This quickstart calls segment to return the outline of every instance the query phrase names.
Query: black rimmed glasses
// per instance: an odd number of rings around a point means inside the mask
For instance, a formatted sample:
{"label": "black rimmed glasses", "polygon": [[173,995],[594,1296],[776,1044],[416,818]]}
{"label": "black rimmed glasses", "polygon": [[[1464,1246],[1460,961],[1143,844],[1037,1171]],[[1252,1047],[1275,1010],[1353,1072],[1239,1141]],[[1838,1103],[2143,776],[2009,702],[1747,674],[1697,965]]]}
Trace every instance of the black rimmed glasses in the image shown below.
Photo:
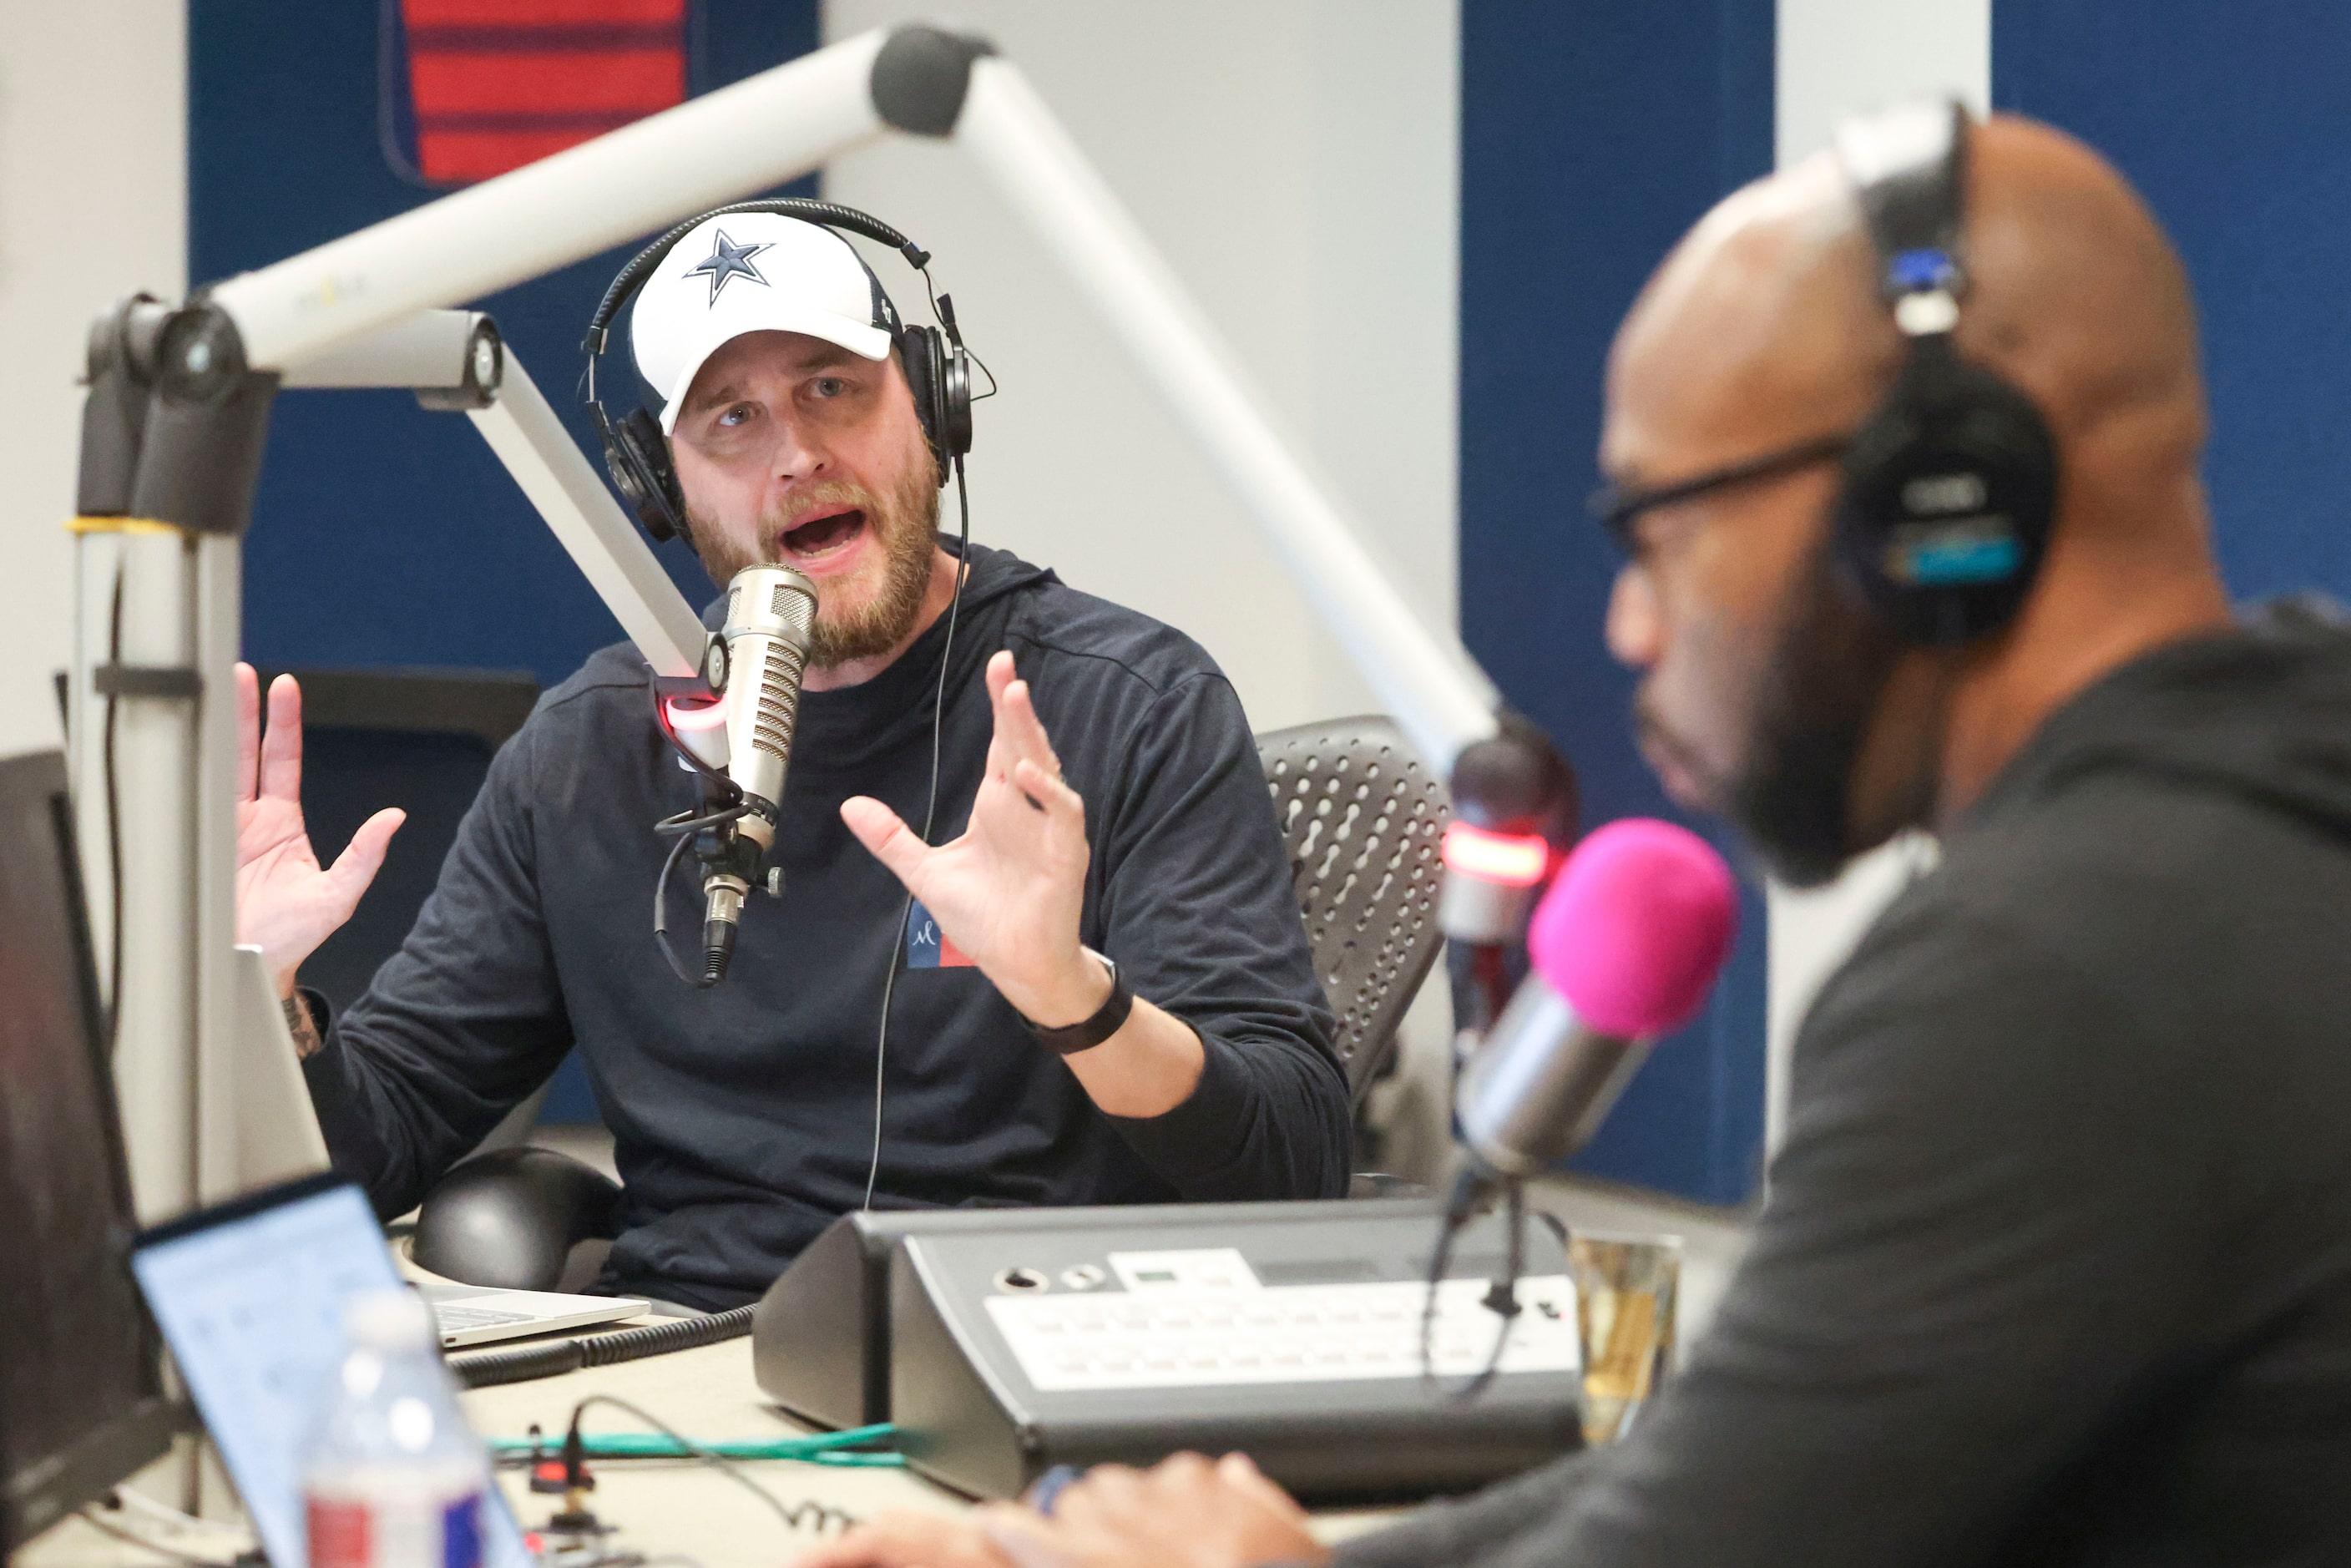
{"label": "black rimmed glasses", "polygon": [[1718,468],[1687,479],[1650,486],[1604,486],[1589,498],[1588,508],[1626,555],[1635,554],[1634,528],[1642,514],[1733,486],[1771,478],[1841,456],[1849,449],[1854,437],[1842,434],[1813,438],[1785,448]]}

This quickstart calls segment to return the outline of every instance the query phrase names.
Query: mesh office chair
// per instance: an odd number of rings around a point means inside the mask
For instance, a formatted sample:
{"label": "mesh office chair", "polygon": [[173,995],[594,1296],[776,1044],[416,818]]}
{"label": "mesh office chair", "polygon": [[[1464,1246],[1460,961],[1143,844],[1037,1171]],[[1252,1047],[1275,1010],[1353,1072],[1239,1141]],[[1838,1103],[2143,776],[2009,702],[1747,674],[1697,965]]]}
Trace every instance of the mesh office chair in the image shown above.
{"label": "mesh office chair", "polygon": [[1290,862],[1292,882],[1319,975],[1338,1023],[1337,1045],[1353,1103],[1359,1105],[1394,1056],[1398,1024],[1444,946],[1435,911],[1441,880],[1439,848],[1450,810],[1447,791],[1386,717],[1365,716],[1294,727],[1258,737],[1260,758]]}

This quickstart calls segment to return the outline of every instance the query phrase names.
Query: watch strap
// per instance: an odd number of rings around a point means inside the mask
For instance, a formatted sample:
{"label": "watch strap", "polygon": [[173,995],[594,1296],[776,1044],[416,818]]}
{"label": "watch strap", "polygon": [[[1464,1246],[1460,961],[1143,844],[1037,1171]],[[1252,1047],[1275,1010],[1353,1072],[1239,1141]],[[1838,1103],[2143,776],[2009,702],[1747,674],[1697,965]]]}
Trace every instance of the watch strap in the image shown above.
{"label": "watch strap", "polygon": [[1067,1056],[1093,1048],[1115,1034],[1126,1023],[1134,1006],[1134,995],[1114,962],[1088,947],[1083,951],[1102,964],[1112,978],[1112,992],[1093,1015],[1078,1023],[1055,1029],[1043,1026],[1023,1016],[1023,1022],[1039,1042],[1058,1054]]}

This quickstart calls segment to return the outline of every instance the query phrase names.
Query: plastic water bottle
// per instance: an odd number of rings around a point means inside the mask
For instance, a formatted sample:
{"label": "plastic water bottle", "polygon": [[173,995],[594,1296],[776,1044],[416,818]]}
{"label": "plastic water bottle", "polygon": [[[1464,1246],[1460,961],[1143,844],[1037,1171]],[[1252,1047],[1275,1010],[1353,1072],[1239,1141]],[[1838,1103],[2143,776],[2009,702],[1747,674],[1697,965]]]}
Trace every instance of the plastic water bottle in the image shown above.
{"label": "plastic water bottle", "polygon": [[411,1291],[370,1291],[350,1301],[344,1318],[350,1349],[329,1396],[303,1471],[310,1568],[482,1568],[484,1495],[492,1481],[486,1455],[465,1422],[451,1380],[438,1354],[430,1308]]}

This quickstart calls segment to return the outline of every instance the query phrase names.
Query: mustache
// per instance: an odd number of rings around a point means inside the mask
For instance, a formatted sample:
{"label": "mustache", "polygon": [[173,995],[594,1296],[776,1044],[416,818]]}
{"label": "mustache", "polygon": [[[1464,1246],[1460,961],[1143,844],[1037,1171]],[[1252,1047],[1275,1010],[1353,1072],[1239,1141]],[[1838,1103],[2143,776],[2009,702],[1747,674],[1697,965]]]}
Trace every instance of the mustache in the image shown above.
{"label": "mustache", "polygon": [[865,512],[869,526],[879,526],[883,502],[870,489],[849,480],[823,481],[790,494],[768,509],[759,521],[762,548],[770,552],[768,565],[778,563],[781,536],[789,529],[795,517],[813,507],[831,506],[852,507]]}

